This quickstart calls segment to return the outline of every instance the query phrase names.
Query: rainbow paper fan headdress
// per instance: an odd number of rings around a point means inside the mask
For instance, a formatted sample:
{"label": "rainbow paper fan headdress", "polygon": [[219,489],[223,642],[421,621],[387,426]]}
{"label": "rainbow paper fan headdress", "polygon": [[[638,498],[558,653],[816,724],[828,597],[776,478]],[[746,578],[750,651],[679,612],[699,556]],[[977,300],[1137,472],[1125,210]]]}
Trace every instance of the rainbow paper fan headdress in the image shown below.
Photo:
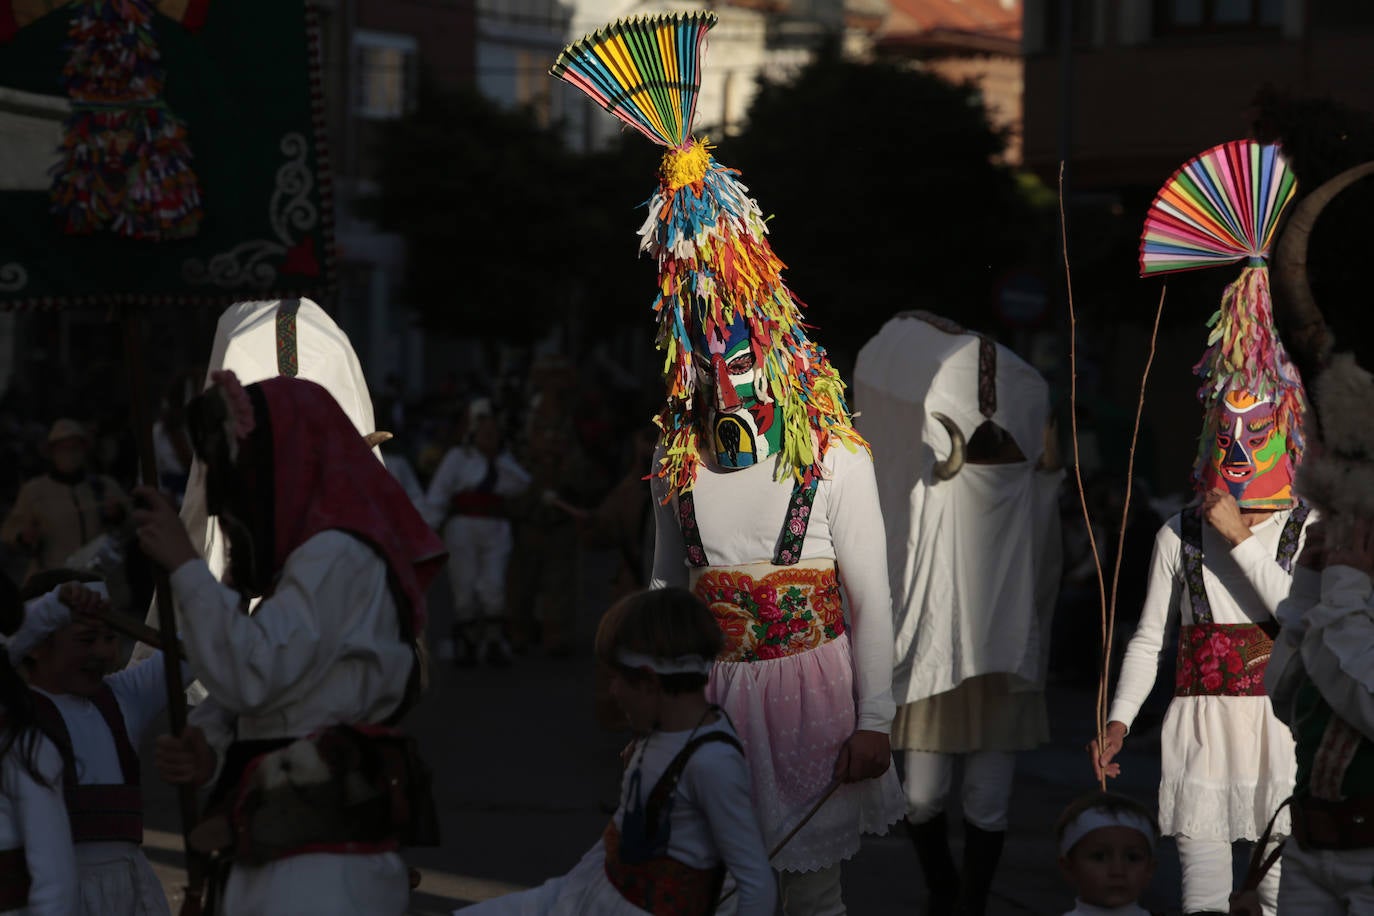
{"label": "rainbow paper fan headdress", "polygon": [[852,425],[840,380],[821,347],[807,337],[801,318],[801,305],[780,277],[784,265],[769,246],[763,214],[733,170],[717,163],[706,140],[690,136],[700,81],[701,42],[718,17],[707,11],[623,18],[566,47],[549,72],[579,88],[609,112],[667,150],[660,166],[660,185],[648,203],[649,215],[640,229],[640,250],[656,258],[660,286],[653,306],[659,320],[658,347],[665,351],[666,404],[658,419],[665,456],[654,474],[667,483],[669,496],[692,489],[698,462],[698,369],[693,363],[703,340],[722,340],[741,317],[748,323],[755,387],[772,405],[783,432],[777,471],[805,485],[819,479],[823,457],[832,437],[852,448],[865,444]]}
{"label": "rainbow paper fan headdress", "polygon": [[[1193,371],[1203,380],[1198,395],[1206,415],[1193,476],[1199,490],[1226,483],[1226,449],[1235,449],[1237,462],[1249,443],[1259,443],[1265,423],[1273,427],[1270,452],[1277,452],[1280,440],[1287,455],[1270,454],[1263,459],[1296,463],[1303,450],[1302,417],[1305,406],[1301,380],[1274,328],[1267,259],[1279,217],[1295,194],[1296,181],[1278,147],[1246,140],[1219,145],[1186,162],[1161,189],[1148,211],[1140,247],[1140,273],[1145,277],[1245,261],[1240,276],[1225,289],[1219,309],[1211,316],[1207,350]],[[1285,486],[1270,492],[1257,492],[1250,498],[1236,497],[1246,508],[1280,508],[1291,504],[1291,494]],[[1239,471],[1233,471],[1232,493],[1240,491]]]}

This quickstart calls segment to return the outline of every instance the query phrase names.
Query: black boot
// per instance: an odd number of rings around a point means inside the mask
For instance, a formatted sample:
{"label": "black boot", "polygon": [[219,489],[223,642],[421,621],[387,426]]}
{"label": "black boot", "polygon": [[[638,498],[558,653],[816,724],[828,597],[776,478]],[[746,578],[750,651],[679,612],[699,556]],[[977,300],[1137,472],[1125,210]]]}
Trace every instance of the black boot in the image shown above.
{"label": "black boot", "polygon": [[960,878],[949,845],[947,818],[943,812],[931,820],[921,824],[914,824],[907,820],[903,821],[915,848],[925,879],[929,894],[927,913],[931,916],[954,916],[960,891]]}
{"label": "black boot", "polygon": [[963,881],[959,909],[960,916],[984,916],[993,878],[1002,853],[1005,837],[1005,831],[986,831],[964,820],[965,838],[963,856]]}

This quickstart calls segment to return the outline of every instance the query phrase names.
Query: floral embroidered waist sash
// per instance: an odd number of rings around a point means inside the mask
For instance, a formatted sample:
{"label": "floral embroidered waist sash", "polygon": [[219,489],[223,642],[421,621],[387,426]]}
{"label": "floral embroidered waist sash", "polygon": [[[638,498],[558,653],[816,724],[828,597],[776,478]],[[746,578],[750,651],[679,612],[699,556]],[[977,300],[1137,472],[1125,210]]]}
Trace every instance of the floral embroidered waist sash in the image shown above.
{"label": "floral embroidered waist sash", "polygon": [[1271,637],[1261,626],[1254,624],[1222,624],[1208,623],[1181,626],[1175,696],[1265,696],[1264,675],[1273,644]]}
{"label": "floral embroidered waist sash", "polygon": [[625,863],[620,856],[620,833],[613,819],[602,834],[605,856],[604,871],[607,878],[625,900],[643,910],[664,916],[704,916],[714,912],[724,877],[724,868],[700,869],[687,865],[665,855],[637,864]]}
{"label": "floral embroidered waist sash", "polygon": [[730,662],[755,662],[799,654],[819,647],[839,637],[846,631],[837,573],[833,561],[820,559],[786,566],[762,563],[731,567],[715,566],[692,569],[692,591],[707,604],[726,638],[726,645],[718,660]]}

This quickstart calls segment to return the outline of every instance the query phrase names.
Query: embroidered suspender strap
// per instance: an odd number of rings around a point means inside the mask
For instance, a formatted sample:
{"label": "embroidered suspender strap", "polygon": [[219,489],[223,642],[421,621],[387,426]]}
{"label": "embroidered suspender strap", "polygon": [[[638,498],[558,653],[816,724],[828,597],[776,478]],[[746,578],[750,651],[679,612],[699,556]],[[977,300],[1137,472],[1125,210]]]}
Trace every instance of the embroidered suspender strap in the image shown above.
{"label": "embroidered suspender strap", "polygon": [[668,805],[675,791],[680,778],[691,758],[701,747],[713,743],[725,743],[733,747],[740,753],[744,753],[740,742],[732,735],[719,731],[715,731],[691,739],[670,763],[652,789],[646,805],[647,836],[653,837],[658,835],[659,820],[663,811]]}
{"label": "embroidered suspender strap", "polygon": [[0,851],[0,912],[9,912],[27,908],[32,879],[28,870],[24,849],[19,848]]}
{"label": "embroidered suspender strap", "polygon": [[694,507],[694,495],[690,489],[678,494],[678,520],[689,564],[694,567],[707,567],[709,563],[702,543]]}
{"label": "embroidered suspender strap", "polygon": [[300,298],[285,300],[279,305],[276,316],[276,349],[278,373],[283,376],[296,377],[299,371],[298,340],[297,335],[297,315],[300,305]]}
{"label": "embroidered suspender strap", "polygon": [[1276,560],[1285,572],[1291,573],[1293,564],[1296,557],[1299,539],[1305,523],[1311,511],[1310,507],[1300,503],[1292,511],[1281,533],[1277,551]]}
{"label": "embroidered suspender strap", "polygon": [[795,565],[801,558],[805,538],[809,525],[813,505],[819,481],[813,480],[808,486],[799,482],[794,485],[788,513],[773,561],[774,565],[783,566]]}
{"label": "embroidered suspender strap", "polygon": [[1202,519],[1195,510],[1187,507],[1180,516],[1180,534],[1182,542],[1182,557],[1184,581],[1188,589],[1195,624],[1208,624],[1212,622],[1212,615],[1203,579]]}
{"label": "embroidered suspender strap", "polygon": [[[784,566],[795,565],[801,558],[803,545],[809,525],[811,513],[819,481],[812,481],[808,486],[799,481],[794,485],[787,515],[773,560],[774,565]],[[710,565],[702,541],[696,518],[693,493],[689,490],[678,494],[678,520],[690,566],[701,568]]]}

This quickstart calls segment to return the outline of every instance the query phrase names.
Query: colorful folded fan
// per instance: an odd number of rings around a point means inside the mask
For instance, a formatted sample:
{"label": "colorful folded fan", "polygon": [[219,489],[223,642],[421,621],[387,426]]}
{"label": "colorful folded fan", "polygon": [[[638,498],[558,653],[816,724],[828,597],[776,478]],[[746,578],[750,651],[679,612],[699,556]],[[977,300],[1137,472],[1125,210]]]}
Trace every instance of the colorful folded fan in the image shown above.
{"label": "colorful folded fan", "polygon": [[715,13],[695,12],[632,17],[617,21],[569,45],[558,57],[549,73],[576,86],[604,108],[660,145],[678,149],[688,141],[700,85],[700,45],[706,33],[719,20]]}
{"label": "colorful folded fan", "polygon": [[1144,276],[1202,268],[1249,258],[1266,258],[1281,213],[1294,196],[1297,182],[1277,146],[1245,140],[1218,145],[1183,165],[1159,191],[1148,212],[1140,247],[1140,273]]}

